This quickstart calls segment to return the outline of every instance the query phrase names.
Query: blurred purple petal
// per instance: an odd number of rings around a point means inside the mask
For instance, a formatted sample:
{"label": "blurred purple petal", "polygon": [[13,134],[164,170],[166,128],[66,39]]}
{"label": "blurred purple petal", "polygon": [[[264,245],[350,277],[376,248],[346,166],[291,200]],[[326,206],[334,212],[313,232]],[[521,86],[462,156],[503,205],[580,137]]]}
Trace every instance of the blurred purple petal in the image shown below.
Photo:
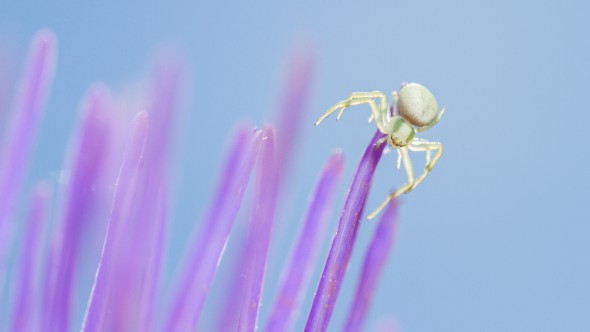
{"label": "blurred purple petal", "polygon": [[309,96],[315,58],[310,50],[302,49],[293,55],[287,68],[288,72],[285,82],[286,87],[283,90],[283,96],[279,108],[279,113],[277,136],[277,146],[281,147],[277,152],[277,161],[279,174],[287,174],[289,165],[294,154],[293,151],[297,143],[300,139],[302,124],[307,123],[306,104]]}
{"label": "blurred purple petal", "polygon": [[112,280],[117,268],[118,250],[124,230],[132,212],[133,199],[136,194],[137,178],[148,134],[148,114],[142,111],[135,117],[129,142],[117,181],[115,197],[106,237],[104,243],[102,256],[97,270],[95,282],[90,297],[84,321],[83,330],[88,331],[101,331],[105,329],[107,310],[107,303],[113,289]]}
{"label": "blurred purple petal", "polygon": [[201,228],[195,235],[190,249],[185,257],[180,276],[176,284],[166,322],[166,331],[186,331],[196,329],[202,309],[212,281],[220,261],[233,224],[241,204],[261,142],[261,133],[244,126],[238,130],[221,171],[219,182],[212,202],[203,220]]}
{"label": "blurred purple petal", "polygon": [[34,324],[37,320],[37,309],[40,300],[38,283],[40,269],[39,268],[42,255],[42,251],[43,232],[45,228],[44,222],[48,214],[50,198],[50,190],[47,183],[43,182],[38,184],[32,198],[29,208],[25,228],[22,237],[23,240],[21,256],[17,266],[18,270],[15,283],[16,295],[12,315],[12,331],[33,331],[37,330]]}
{"label": "blurred purple petal", "polygon": [[241,310],[238,326],[238,331],[252,331],[256,330],[260,302],[272,228],[276,206],[278,179],[275,152],[275,143],[274,130],[270,127],[264,127],[262,135],[262,149],[257,164],[256,180],[254,186],[252,210],[248,230],[248,237],[246,249],[248,263],[242,273],[244,278]]}
{"label": "blurred purple petal", "polygon": [[[117,248],[117,257],[113,269],[111,294],[105,307],[110,313],[107,322],[107,329],[121,331],[152,330],[155,322],[154,317],[148,317],[149,313],[155,311],[155,297],[158,290],[157,283],[163,257],[162,253],[168,221],[166,213],[167,197],[165,193],[165,184],[157,191],[152,192],[146,185],[145,178],[145,163],[142,163],[132,206],[132,210],[129,219],[124,221],[125,225],[119,236],[119,242],[113,245]],[[148,201],[152,205],[147,205]]]}
{"label": "blurred purple petal", "polygon": [[131,211],[128,219],[123,221],[124,227],[119,234],[118,242],[112,244],[117,250],[116,260],[113,266],[111,280],[111,294],[105,306],[109,314],[105,327],[109,330],[124,331],[132,331],[139,330],[142,326],[147,328],[140,330],[150,330],[153,322],[152,317],[147,317],[148,312],[153,312],[155,308],[154,298],[158,289],[156,283],[159,276],[158,271],[162,260],[161,251],[167,227],[165,209],[167,198],[163,191],[164,184],[159,190],[147,187],[151,180],[145,178],[146,170],[146,164],[142,162],[131,204]]}
{"label": "blurred purple petal", "polygon": [[4,283],[6,257],[11,241],[12,226],[9,220],[13,211],[22,187],[25,176],[32,154],[45,104],[46,98],[49,92],[54,72],[57,48],[55,37],[51,31],[43,30],[38,32],[31,43],[27,60],[12,111],[12,119],[6,128],[6,132],[0,152],[0,299]]}
{"label": "blurred purple petal", "polygon": [[[306,48],[299,48],[290,58],[286,67],[287,73],[283,83],[282,94],[276,113],[278,117],[279,128],[276,139],[276,145],[281,148],[276,151],[278,182],[278,196],[276,200],[280,201],[281,193],[285,192],[283,183],[287,177],[296,145],[301,137],[301,126],[307,121],[306,105],[310,91],[310,84],[312,77],[315,58],[310,50]],[[236,329],[241,303],[235,300],[237,292],[241,291],[242,281],[239,273],[234,273],[224,295],[224,300],[222,306],[224,314],[220,316],[217,325],[218,330]],[[246,253],[245,249],[239,252],[240,257],[232,271],[243,271],[246,263]]]}
{"label": "blurred purple petal", "polygon": [[157,62],[152,77],[150,91],[149,111],[151,124],[146,153],[146,161],[149,165],[150,172],[163,176],[166,171],[167,163],[171,154],[169,153],[172,134],[178,113],[178,102],[182,80],[182,61],[176,57],[170,56],[162,56]]}
{"label": "blurred purple petal", "polygon": [[164,184],[159,193],[154,214],[156,226],[147,247],[147,257],[151,258],[147,267],[145,286],[145,294],[140,303],[141,307],[139,311],[142,324],[141,331],[148,331],[155,330],[156,318],[155,312],[156,308],[156,297],[160,289],[160,285],[164,258],[165,254],[168,225],[168,207],[167,190]]}
{"label": "blurred purple petal", "polygon": [[394,242],[395,234],[397,223],[397,201],[391,201],[382,213],[379,223],[374,233],[373,238],[367,250],[364,260],[360,278],[344,330],[352,332],[361,330],[375,290],[381,273],[384,267]]}
{"label": "blurred purple petal", "polygon": [[377,131],[367,147],[359,164],[347,196],[336,233],[322,275],[305,328],[306,331],[323,331],[327,329],[344,275],[351,255],[357,232],[360,219],[362,216],[374,172],[382,154],[385,144],[381,144],[379,148],[375,148],[376,142],[384,135]]}
{"label": "blurred purple petal", "polygon": [[157,62],[152,77],[148,105],[150,120],[150,130],[144,151],[143,161],[138,170],[136,194],[132,206],[126,228],[121,235],[116,272],[114,277],[113,294],[107,307],[114,312],[111,318],[114,328],[125,330],[151,329],[156,320],[149,314],[155,311],[158,306],[156,299],[160,267],[163,262],[162,254],[168,221],[164,210],[167,203],[167,196],[164,192],[166,187],[170,153],[169,149],[172,133],[172,126],[178,110],[176,106],[181,79],[181,64],[172,57],[161,57]]}
{"label": "blurred purple petal", "polygon": [[123,282],[121,294],[136,309],[133,315],[138,319],[137,326],[141,326],[141,330],[151,330],[156,322],[153,314],[158,306],[155,299],[159,289],[160,273],[164,258],[165,242],[168,225],[167,198],[166,188],[170,147],[173,126],[178,112],[177,102],[182,78],[182,67],[181,62],[178,58],[167,55],[159,57],[152,75],[150,93],[149,110],[151,126],[145,153],[145,165],[141,169],[139,190],[143,193],[137,205],[132,228],[129,235],[135,239],[128,242],[129,259],[133,261],[136,268],[134,273],[127,276],[128,283],[139,286],[134,299],[132,294],[125,294],[131,288]]}
{"label": "blurred purple petal", "polygon": [[[143,84],[131,86],[124,98],[111,100],[102,87],[92,89],[86,98],[63,168],[63,188],[49,235],[49,250],[44,251],[41,222],[48,210],[48,199],[39,188],[29,207],[20,256],[15,261],[16,278],[10,278],[14,305],[2,316],[10,318],[0,326],[18,331],[27,330],[70,331],[77,320],[78,296],[88,296],[88,291],[80,292],[93,280],[82,327],[83,331],[151,331],[155,330],[190,331],[199,329],[199,320],[255,165],[256,171],[247,231],[237,233],[243,240],[238,267],[225,289],[233,302],[221,307],[225,325],[220,330],[254,331],[257,327],[275,213],[285,175],[294,162],[293,153],[307,119],[304,107],[308,99],[315,58],[304,49],[291,59],[283,96],[279,102],[279,131],[277,137],[270,125],[259,132],[243,127],[238,130],[222,169],[217,189],[190,244],[169,298],[163,295],[162,274],[165,263],[169,217],[168,175],[175,121],[178,117],[177,103],[184,71],[180,61],[173,57],[160,58],[146,94]],[[23,189],[55,61],[55,41],[51,32],[39,32],[33,44],[14,106],[12,122],[7,122],[0,158],[0,287],[4,276],[7,250],[10,246],[19,199]],[[284,268],[280,286],[267,328],[271,331],[291,330],[310,279],[343,166],[342,154],[335,154],[329,160],[319,178],[288,262]],[[322,331],[327,329],[351,253],[374,171],[384,146],[374,150],[373,145],[382,135],[377,133],[362,158],[348,195],[305,329]],[[384,214],[369,248],[348,323],[348,330],[360,329],[393,237],[394,221],[388,219],[395,211],[392,204]],[[39,261],[44,261],[46,269],[39,270]],[[85,278],[84,273],[95,273],[94,278]],[[138,108],[147,111],[136,114]]]}
{"label": "blurred purple petal", "polygon": [[106,114],[109,93],[102,87],[94,87],[89,93],[83,105],[83,113],[76,132],[72,138],[69,159],[65,164],[65,169],[71,169],[60,218],[57,222],[53,235],[51,246],[53,260],[48,267],[49,288],[43,313],[45,317],[44,322],[44,327],[52,330],[67,331],[71,320],[72,302],[75,286],[75,273],[81,246],[80,241],[91,220],[92,211],[97,200],[95,187],[100,176],[108,148],[110,134]]}
{"label": "blurred purple petal", "polygon": [[[213,330],[216,331],[235,331],[238,323],[242,301],[241,302],[243,287],[243,281],[241,273],[244,271],[248,263],[246,247],[247,243],[247,232],[244,231],[240,233],[233,235],[231,244],[238,249],[234,249],[235,255],[233,258],[230,275],[222,292],[222,301],[217,307],[219,308],[215,318],[216,321]],[[242,229],[237,230],[241,231]]]}
{"label": "blurred purple petal", "polygon": [[267,331],[289,331],[293,329],[293,325],[297,317],[302,298],[307,291],[310,278],[319,255],[318,250],[325,233],[326,226],[342,171],[344,163],[344,159],[342,153],[335,153],[330,158],[322,171],[320,178],[311,197],[306,215],[293,249],[282,273],[282,279],[275,304],[267,326]]}

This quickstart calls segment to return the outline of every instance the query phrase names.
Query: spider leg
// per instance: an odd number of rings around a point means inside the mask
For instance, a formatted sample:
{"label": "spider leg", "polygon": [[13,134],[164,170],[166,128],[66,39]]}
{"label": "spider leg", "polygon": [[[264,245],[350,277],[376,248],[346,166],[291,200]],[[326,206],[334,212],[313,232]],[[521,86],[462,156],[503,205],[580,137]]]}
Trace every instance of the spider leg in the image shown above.
{"label": "spider leg", "polygon": [[446,106],[443,106],[443,107],[436,118],[430,123],[424,126],[418,127],[415,128],[416,132],[421,132],[425,131],[429,129],[439,122],[446,110]]}
{"label": "spider leg", "polygon": [[379,212],[385,208],[390,201],[396,198],[402,194],[409,192],[414,186],[415,179],[414,178],[414,171],[412,163],[408,153],[408,148],[399,148],[399,152],[400,152],[406,173],[408,178],[408,182],[394,192],[388,195],[386,199],[370,214],[368,215],[367,219],[373,219]]}
{"label": "spider leg", "polygon": [[380,91],[372,91],[370,92],[354,92],[350,95],[349,99],[354,98],[378,98],[382,106],[387,104],[387,99],[384,93]]}
{"label": "spider leg", "polygon": [[[370,92],[354,92],[350,95],[349,99],[356,98],[378,98],[380,102],[380,107],[383,108],[387,108],[388,103],[387,102],[387,98],[383,92],[379,91],[372,91]],[[368,119],[368,123],[370,123],[374,120],[374,116],[372,113]]]}
{"label": "spider leg", "polygon": [[[377,126],[382,133],[386,133],[385,122],[383,113],[386,113],[387,104],[385,96],[379,92],[359,92],[351,94],[349,98],[338,103],[329,108],[315,123],[316,126],[331,114],[338,111],[337,120],[339,120],[345,109],[349,107],[367,103],[371,108],[372,116],[376,121]],[[376,101],[372,98],[378,98],[383,101],[384,99],[386,104],[377,105]]]}
{"label": "spider leg", "polygon": [[387,140],[387,136],[380,138],[374,145],[374,149],[377,150],[381,145],[382,144],[386,142]]}
{"label": "spider leg", "polygon": [[[425,140],[419,139],[421,140],[415,140],[407,147],[412,151],[423,151],[427,153],[427,160],[424,171],[415,181],[413,187],[415,187],[422,182],[427,175],[432,169],[440,158],[442,154],[443,148],[441,143],[437,142],[430,142]],[[432,158],[430,155],[431,151],[437,151]]]}

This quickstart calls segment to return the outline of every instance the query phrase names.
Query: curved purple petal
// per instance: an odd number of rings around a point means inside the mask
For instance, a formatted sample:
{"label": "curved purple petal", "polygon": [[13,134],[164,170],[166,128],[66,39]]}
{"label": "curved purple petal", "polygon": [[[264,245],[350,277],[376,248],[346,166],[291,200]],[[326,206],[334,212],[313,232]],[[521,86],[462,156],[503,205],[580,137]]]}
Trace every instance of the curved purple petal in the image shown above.
{"label": "curved purple petal", "polygon": [[288,71],[281,101],[278,114],[277,146],[282,147],[277,153],[278,172],[283,175],[288,173],[287,167],[291,164],[291,160],[294,154],[293,152],[297,142],[300,138],[302,124],[307,121],[306,106],[310,90],[310,83],[312,80],[315,58],[310,50],[303,49],[293,55],[287,68]]}
{"label": "curved purple petal", "polygon": [[130,139],[117,181],[114,201],[100,262],[96,274],[96,278],[92,290],[84,319],[83,331],[100,331],[105,330],[108,303],[113,291],[113,275],[117,272],[118,248],[127,223],[132,212],[133,199],[136,194],[137,183],[136,182],[148,134],[148,114],[142,111],[134,118]]}
{"label": "curved purple petal", "polygon": [[256,329],[264,277],[266,266],[277,199],[278,177],[276,163],[274,130],[268,126],[263,129],[263,146],[257,162],[256,178],[253,195],[253,202],[251,215],[248,228],[248,236],[246,248],[246,255],[247,263],[241,274],[243,278],[243,290],[238,327],[238,331],[252,331]]}
{"label": "curved purple petal", "polygon": [[153,314],[160,306],[156,300],[160,270],[163,259],[162,251],[165,247],[165,236],[168,225],[166,208],[167,202],[166,187],[170,154],[169,149],[173,131],[173,126],[178,110],[177,103],[181,82],[182,65],[175,57],[165,56],[158,59],[152,74],[148,108],[150,119],[150,129],[145,148],[143,162],[139,169],[137,195],[127,230],[122,243],[119,269],[126,272],[119,275],[114,289],[115,295],[109,307],[118,312],[117,327],[124,330],[152,330],[156,320]]}
{"label": "curved purple petal", "polygon": [[261,144],[261,133],[244,126],[238,130],[233,141],[220,175],[220,180],[213,200],[203,220],[201,229],[196,233],[190,249],[187,253],[173,297],[166,321],[166,331],[187,331],[196,329],[203,306],[211,284],[221,258],[233,224],[243,199],[253,166]]}
{"label": "curved purple petal", "polygon": [[[301,127],[307,120],[305,107],[310,93],[310,84],[312,80],[315,57],[310,49],[301,48],[291,55],[286,68],[287,73],[283,83],[282,93],[275,115],[277,119],[278,127],[276,134],[276,146],[280,147],[276,152],[276,159],[278,179],[277,199],[280,205],[282,195],[285,191],[284,184],[288,177],[291,163],[297,143],[301,136]],[[223,331],[236,328],[241,304],[235,300],[235,295],[241,288],[242,283],[240,274],[234,274],[223,296],[224,299],[219,307],[224,308],[223,313],[217,320],[216,329]],[[243,271],[245,264],[244,259],[245,251],[241,250],[242,259],[237,259],[233,271]]]}
{"label": "curved purple petal", "polygon": [[305,328],[306,331],[323,331],[327,329],[344,275],[351,255],[357,232],[360,219],[363,213],[364,207],[372,181],[373,174],[381,157],[385,144],[381,144],[377,149],[375,143],[384,136],[378,130],[370,142],[359,164],[347,196],[334,239],[322,275]]}
{"label": "curved purple petal", "polygon": [[65,193],[65,198],[60,217],[55,228],[51,245],[52,255],[52,261],[48,268],[49,287],[44,311],[44,328],[67,332],[71,320],[72,302],[75,285],[75,271],[82,245],[80,241],[85,230],[89,227],[88,223],[91,219],[92,212],[97,199],[97,193],[94,189],[100,177],[107,153],[109,143],[109,131],[108,122],[106,117],[109,94],[104,87],[94,87],[89,93],[83,105],[83,113],[80,119],[76,134],[71,139],[71,155],[66,163],[65,169],[71,169],[71,173]]}
{"label": "curved purple petal", "polygon": [[361,272],[361,276],[357,286],[355,294],[344,330],[351,332],[362,330],[362,326],[368,310],[381,273],[387,260],[389,254],[394,243],[395,234],[397,223],[397,201],[391,201],[385,209],[381,217],[365,256]]}
{"label": "curved purple petal", "polygon": [[178,112],[178,105],[179,96],[183,79],[182,70],[183,68],[182,61],[173,56],[163,56],[158,59],[152,74],[151,83],[149,94],[152,98],[149,102],[150,125],[150,133],[145,158],[151,173],[155,173],[157,177],[165,175],[167,164],[170,158],[170,145],[172,139],[172,135]]}
{"label": "curved purple petal", "polygon": [[294,246],[282,274],[281,284],[267,327],[266,331],[289,331],[293,329],[293,324],[298,314],[298,310],[303,296],[307,290],[311,275],[317,259],[319,246],[325,232],[330,212],[344,164],[344,156],[340,153],[335,153],[330,157],[323,170],[309,203],[305,218]]}

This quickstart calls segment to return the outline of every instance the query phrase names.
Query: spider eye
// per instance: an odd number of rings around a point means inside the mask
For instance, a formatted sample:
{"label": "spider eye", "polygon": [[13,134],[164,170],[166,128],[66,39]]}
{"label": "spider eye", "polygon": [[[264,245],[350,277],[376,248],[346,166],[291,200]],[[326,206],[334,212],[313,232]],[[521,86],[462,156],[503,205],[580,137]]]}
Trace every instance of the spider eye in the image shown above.
{"label": "spider eye", "polygon": [[395,134],[391,134],[391,142],[395,145],[399,147],[401,147],[405,146],[405,144],[404,140],[400,138],[400,137]]}

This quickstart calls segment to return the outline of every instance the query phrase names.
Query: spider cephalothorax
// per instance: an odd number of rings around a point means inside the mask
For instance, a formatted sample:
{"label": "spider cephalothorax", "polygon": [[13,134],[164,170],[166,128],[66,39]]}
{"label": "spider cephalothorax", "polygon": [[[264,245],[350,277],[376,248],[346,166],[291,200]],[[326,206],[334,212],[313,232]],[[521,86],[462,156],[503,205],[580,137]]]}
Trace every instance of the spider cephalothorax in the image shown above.
{"label": "spider cephalothorax", "polygon": [[[400,195],[410,191],[423,181],[426,176],[434,166],[442,154],[442,144],[437,142],[431,142],[415,137],[415,133],[427,130],[436,124],[445,112],[445,107],[439,112],[436,100],[432,93],[425,87],[417,83],[403,84],[399,92],[393,91],[393,104],[389,106],[386,95],[380,91],[366,92],[353,92],[349,98],[336,104],[326,111],[315,123],[317,125],[332,113],[338,110],[337,119],[341,117],[345,109],[351,106],[366,103],[371,107],[371,115],[368,122],[374,120],[379,130],[386,136],[376,144],[386,143],[397,150],[402,161],[408,177],[408,182],[391,194],[387,198],[377,209],[367,217],[371,219],[383,209],[389,201]],[[424,171],[418,178],[414,178],[414,171],[408,151],[426,151],[426,163]],[[434,158],[430,156],[431,151],[436,151]],[[379,105],[375,100],[379,99]]]}

